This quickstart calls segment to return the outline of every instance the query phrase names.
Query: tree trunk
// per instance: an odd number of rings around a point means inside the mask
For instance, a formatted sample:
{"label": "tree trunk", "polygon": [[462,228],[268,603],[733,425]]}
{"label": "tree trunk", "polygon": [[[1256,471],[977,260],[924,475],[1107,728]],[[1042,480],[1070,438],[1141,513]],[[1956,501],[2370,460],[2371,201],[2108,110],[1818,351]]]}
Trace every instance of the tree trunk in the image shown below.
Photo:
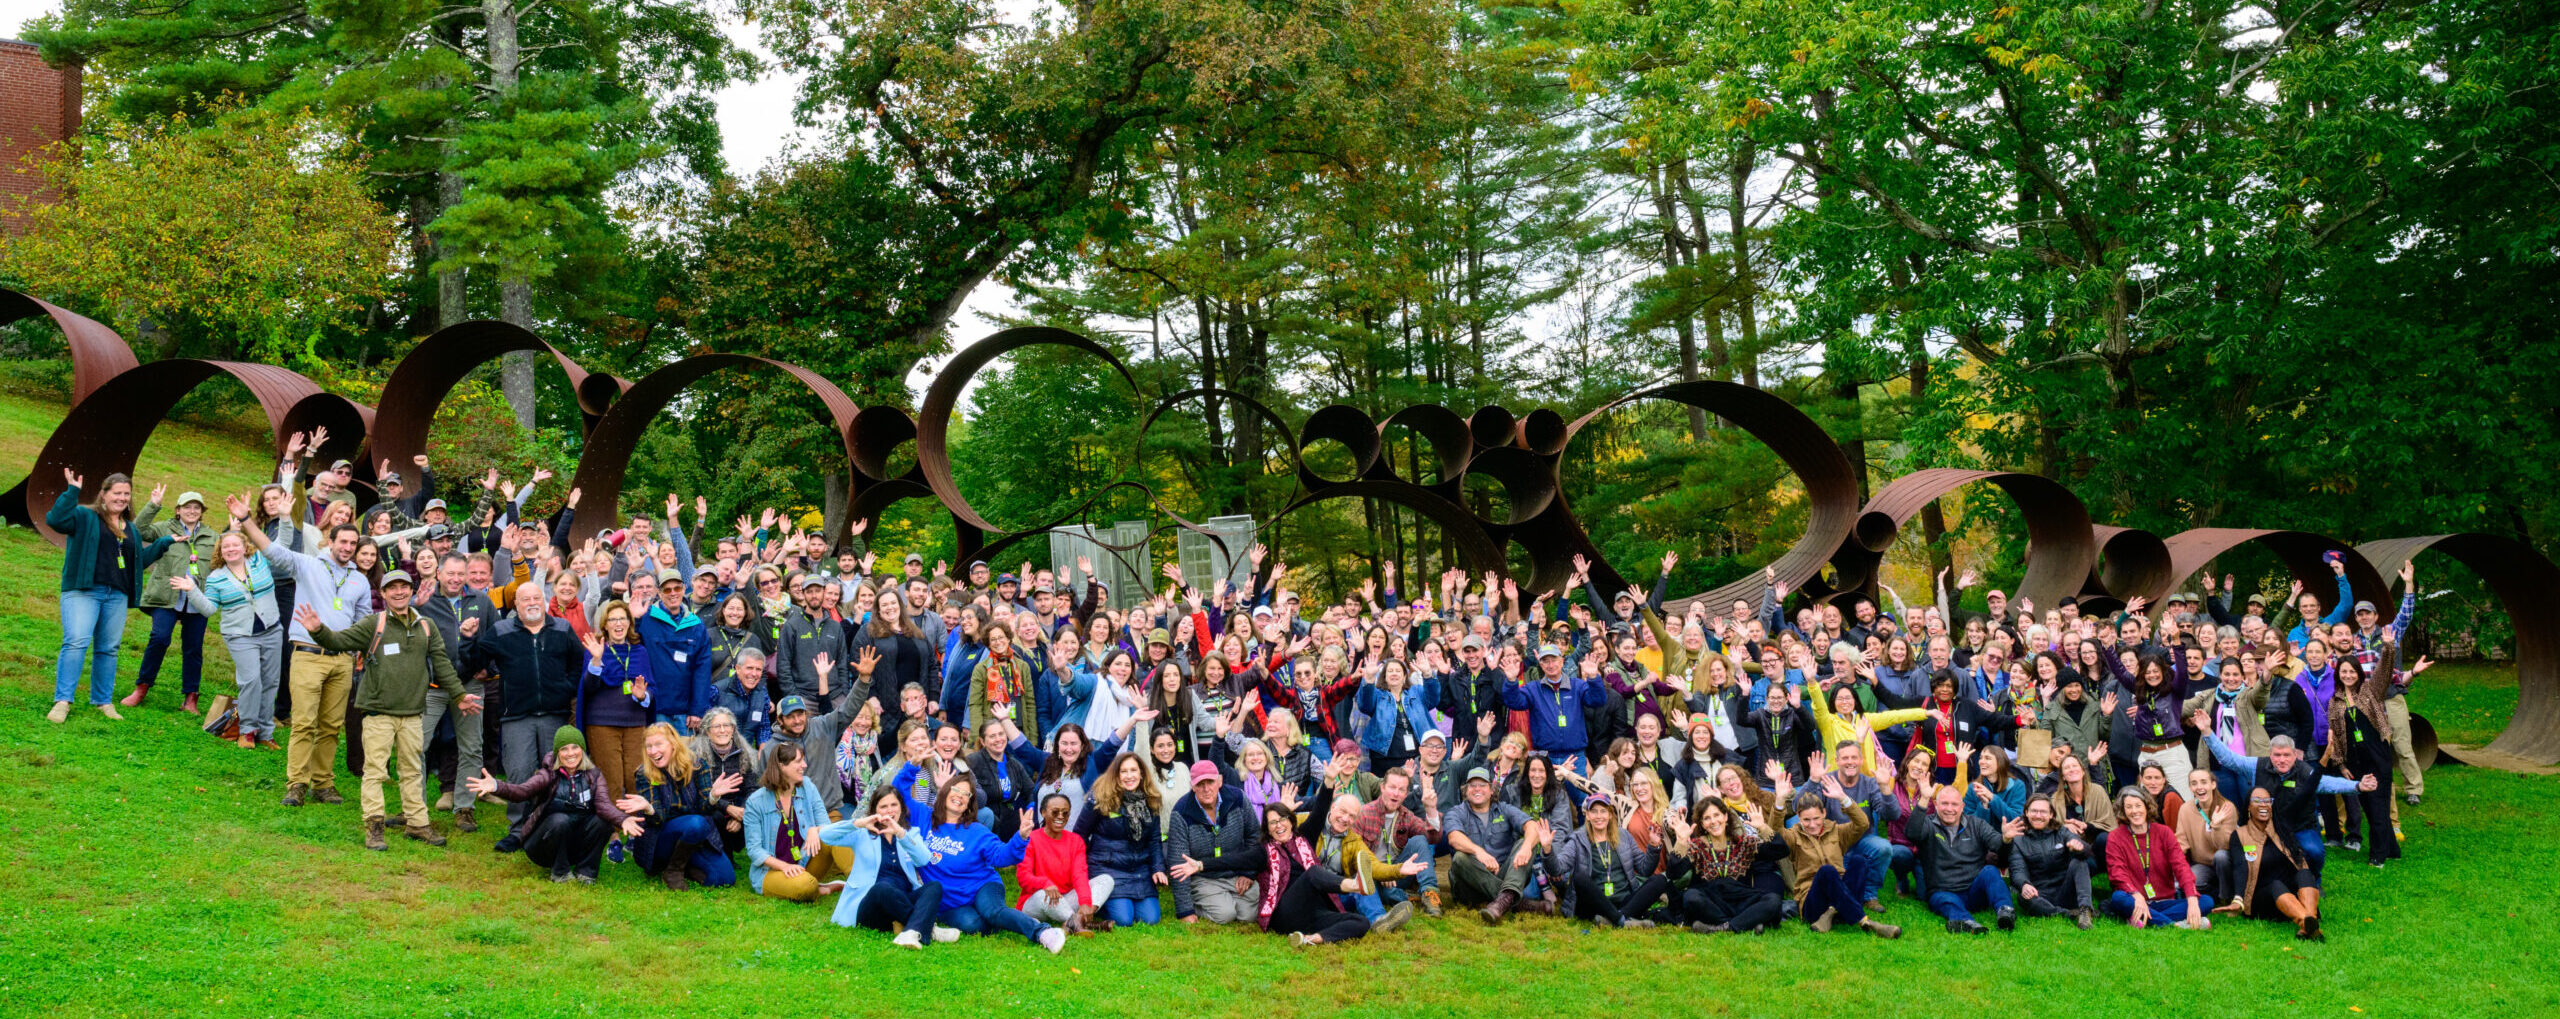
{"label": "tree trunk", "polygon": [[[529,351],[512,351],[503,356],[501,366],[502,393],[513,411],[518,427],[530,433],[536,426],[536,396],[534,386],[534,354]],[[530,282],[525,280],[501,280],[502,317],[505,321],[531,331],[532,325]]]}
{"label": "tree trunk", "polygon": [[[437,274],[437,313],[439,328],[449,327],[469,319],[467,295],[467,280],[465,268],[457,265]],[[464,183],[460,175],[450,172],[439,172],[438,217],[461,202]],[[452,255],[446,242],[438,242],[437,254],[440,259]]]}
{"label": "tree trunk", "polygon": [[827,472],[822,475],[822,507],[823,517],[821,534],[831,537],[841,533],[841,528],[850,525],[844,518],[850,503],[848,476],[843,472]]}
{"label": "tree trunk", "polygon": [[1739,289],[1736,305],[1740,327],[1740,350],[1735,353],[1742,367],[1744,384],[1756,388],[1760,385],[1757,359],[1760,349],[1756,315],[1756,299],[1759,289],[1753,275],[1746,209],[1746,190],[1755,150],[1747,139],[1741,142],[1730,168],[1728,211],[1734,275]]}
{"label": "tree trunk", "polygon": [[[1697,263],[1696,252],[1682,235],[1676,203],[1672,168],[1666,165],[1656,167],[1649,176],[1657,220],[1662,233],[1664,266],[1672,272]],[[1679,378],[1684,382],[1693,382],[1699,379],[1699,352],[1692,314],[1684,311],[1674,322],[1679,346]],[[1686,412],[1693,441],[1704,441],[1707,429],[1707,416],[1702,408],[1688,405]],[[1689,286],[1698,285],[1693,273]]]}
{"label": "tree trunk", "polygon": [[[1928,575],[1933,585],[1939,572],[1952,567],[1951,550],[1945,546],[1946,525],[1941,500],[1933,499],[1923,506],[1920,515],[1929,564]],[[1924,401],[1930,382],[1930,365],[1925,348],[1915,348],[1910,355],[1910,382],[1912,399],[1915,405]]]}

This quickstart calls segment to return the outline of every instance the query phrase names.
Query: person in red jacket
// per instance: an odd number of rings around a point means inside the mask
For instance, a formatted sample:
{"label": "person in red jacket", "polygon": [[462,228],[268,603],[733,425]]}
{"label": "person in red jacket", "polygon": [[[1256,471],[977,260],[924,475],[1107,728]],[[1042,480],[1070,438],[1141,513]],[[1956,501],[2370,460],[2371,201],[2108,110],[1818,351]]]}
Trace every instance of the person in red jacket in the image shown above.
{"label": "person in red jacket", "polygon": [[2130,786],[2119,793],[2118,813],[2122,823],[2109,837],[2105,849],[2108,877],[2113,888],[2108,909],[2136,927],[2173,924],[2183,929],[2207,930],[2211,924],[2206,914],[2215,906],[2211,898],[2198,893],[2183,844],[2168,825],[2153,823],[2151,799],[2139,786]]}
{"label": "person in red jacket", "polygon": [[1104,932],[1112,928],[1109,919],[1097,914],[1097,906],[1109,896],[1114,883],[1109,875],[1089,875],[1085,839],[1068,829],[1072,807],[1068,797],[1053,792],[1040,801],[1042,827],[1027,836],[1027,848],[1014,876],[1023,894],[1017,908],[1037,920],[1072,931]]}

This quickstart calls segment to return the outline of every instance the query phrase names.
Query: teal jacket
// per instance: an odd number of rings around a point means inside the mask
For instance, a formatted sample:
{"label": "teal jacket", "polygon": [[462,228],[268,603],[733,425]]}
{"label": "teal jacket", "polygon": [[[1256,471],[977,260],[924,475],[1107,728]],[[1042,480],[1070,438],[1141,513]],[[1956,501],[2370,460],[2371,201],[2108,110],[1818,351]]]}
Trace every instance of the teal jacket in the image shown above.
{"label": "teal jacket", "polygon": [[[45,522],[49,527],[67,536],[60,591],[84,591],[93,587],[93,562],[90,557],[94,544],[106,536],[104,520],[94,510],[81,504],[79,488],[66,488],[46,515]],[[164,536],[146,545],[138,542],[139,527],[128,526],[121,542],[127,591],[140,594],[139,579],[172,543]]]}

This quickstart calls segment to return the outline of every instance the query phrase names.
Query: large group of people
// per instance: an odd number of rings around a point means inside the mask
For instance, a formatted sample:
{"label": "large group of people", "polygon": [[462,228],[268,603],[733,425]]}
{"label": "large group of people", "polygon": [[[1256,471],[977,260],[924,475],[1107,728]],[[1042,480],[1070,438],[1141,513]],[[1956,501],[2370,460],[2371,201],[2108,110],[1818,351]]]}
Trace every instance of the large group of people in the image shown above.
{"label": "large group of people", "polygon": [[[1401,586],[1392,563],[1339,602],[1301,603],[1287,563],[1250,550],[1256,582],[1197,586],[1168,566],[1162,590],[1110,592],[1088,562],[1007,572],[836,548],[765,513],[717,534],[700,498],[570,544],[578,492],[549,520],[525,516],[530,491],[489,473],[458,512],[418,456],[414,489],[385,461],[379,499],[360,507],[347,461],[306,471],[322,434],[293,437],[273,485],[208,501],[75,474],[46,521],[67,536],[54,722],[67,718],[86,664],[90,704],[110,719],[150,697],[168,644],[179,643],[184,709],[195,712],[207,628],[230,648],[239,694],[217,731],[248,752],[283,750],[286,809],[337,805],[342,737],[366,847],[387,851],[391,834],[436,847],[503,811],[493,844],[556,882],[593,883],[605,866],[628,866],[673,890],[737,885],[782,902],[834,901],[828,918],[910,948],[1001,931],[1058,952],[1071,934],[1166,922],[1252,925],[1308,946],[1355,940],[1461,907],[1491,925],[1523,913],[1714,934],[1803,925],[1899,938],[1904,898],[1960,934],[2013,929],[2021,917],[2201,930],[2230,915],[2291,924],[2300,939],[2322,938],[2321,874],[2333,846],[2382,867],[2400,855],[2398,809],[2422,802],[2403,694],[2430,662],[2399,653],[2415,598],[2388,614],[2353,598],[2340,563],[2333,610],[2299,586],[2272,608],[2225,579],[2158,604],[2036,606],[1987,590],[1982,612],[1957,609],[1977,578],[1937,576],[1930,602],[1795,599],[1772,576],[1759,600],[1664,609],[1664,590],[1600,592],[1581,573],[1559,593],[1451,570],[1420,591]],[[150,612],[153,635],[132,693],[114,699],[119,632],[133,606]]]}

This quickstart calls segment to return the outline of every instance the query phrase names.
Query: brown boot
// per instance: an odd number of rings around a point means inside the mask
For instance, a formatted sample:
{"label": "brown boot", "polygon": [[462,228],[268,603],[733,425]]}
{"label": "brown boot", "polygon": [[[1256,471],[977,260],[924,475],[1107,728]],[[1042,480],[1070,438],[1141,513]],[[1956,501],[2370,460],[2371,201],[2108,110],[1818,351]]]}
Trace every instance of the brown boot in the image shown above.
{"label": "brown boot", "polygon": [[670,891],[681,892],[689,890],[690,886],[685,873],[685,867],[680,858],[672,859],[662,870],[660,875],[665,885]]}
{"label": "brown boot", "polygon": [[128,695],[115,702],[125,707],[138,707],[144,704],[153,684],[143,683],[138,683]]}
{"label": "brown boot", "polygon": [[407,837],[434,847],[442,847],[447,845],[447,839],[433,829],[431,825],[406,825],[401,832]]}
{"label": "brown boot", "polygon": [[1505,915],[1519,902],[1520,896],[1516,891],[1504,890],[1490,903],[1480,910],[1479,914],[1484,923],[1490,926],[1499,924]]}
{"label": "brown boot", "polygon": [[479,830],[473,810],[469,808],[454,811],[454,824],[457,831],[465,833],[475,833]]}
{"label": "brown boot", "polygon": [[314,794],[314,799],[319,803],[331,805],[339,805],[345,802],[343,797],[333,786],[317,790]]}
{"label": "brown boot", "polygon": [[199,702],[199,695],[195,693],[189,693],[184,695],[182,702],[182,710],[187,713],[192,714],[200,713]]}
{"label": "brown boot", "polygon": [[370,850],[379,851],[387,851],[385,832],[387,824],[386,819],[381,817],[369,817],[364,821],[365,847]]}
{"label": "brown boot", "polygon": [[1514,908],[1515,912],[1546,916],[1559,915],[1559,906],[1555,899],[1540,897],[1534,898],[1524,897]]}

